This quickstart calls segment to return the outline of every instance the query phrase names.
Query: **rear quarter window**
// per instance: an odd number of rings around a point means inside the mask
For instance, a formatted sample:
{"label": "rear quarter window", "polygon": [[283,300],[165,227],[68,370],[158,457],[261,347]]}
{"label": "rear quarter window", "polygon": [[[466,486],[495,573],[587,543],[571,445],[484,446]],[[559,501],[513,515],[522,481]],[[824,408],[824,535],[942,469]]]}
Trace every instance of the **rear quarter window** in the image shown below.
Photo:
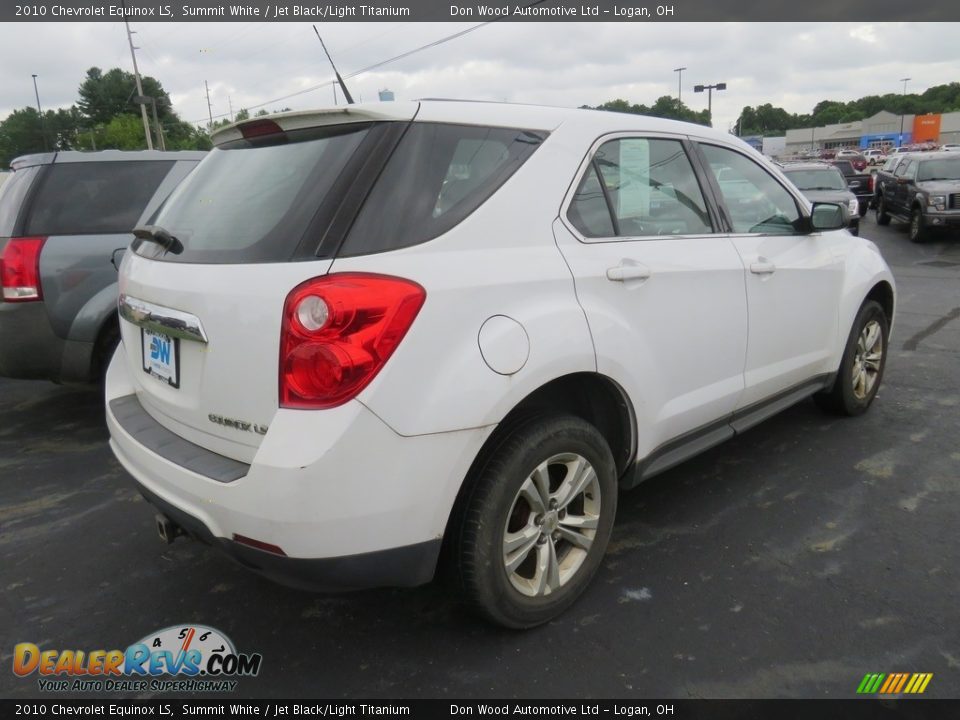
{"label": "rear quarter window", "polygon": [[527,130],[431,123],[412,123],[365,201],[338,255],[353,256],[394,250],[426,242],[450,230],[471,214],[505,183],[545,140],[546,133]]}
{"label": "rear quarter window", "polygon": [[28,235],[116,234],[127,233],[133,229],[157,188],[175,163],[170,161],[81,162],[53,165],[44,179],[32,203],[26,229]]}
{"label": "rear quarter window", "polygon": [[0,237],[12,237],[16,231],[16,223],[25,199],[32,183],[40,169],[39,167],[28,167],[14,172],[12,176],[8,177],[0,188]]}

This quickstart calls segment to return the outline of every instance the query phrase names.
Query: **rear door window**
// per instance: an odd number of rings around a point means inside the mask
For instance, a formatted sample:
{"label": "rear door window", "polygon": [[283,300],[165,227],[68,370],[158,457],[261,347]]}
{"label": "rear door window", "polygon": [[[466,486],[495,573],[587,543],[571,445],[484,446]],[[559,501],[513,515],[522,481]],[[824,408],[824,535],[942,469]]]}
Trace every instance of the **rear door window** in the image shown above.
{"label": "rear door window", "polygon": [[54,164],[44,179],[32,203],[26,230],[28,235],[118,234],[131,232],[158,186],[175,162],[171,161],[157,161],[85,162]]}
{"label": "rear door window", "polygon": [[450,230],[477,209],[526,161],[545,139],[546,134],[529,130],[431,123],[412,123],[365,201],[338,255],[356,256],[398,249],[426,242]]}
{"label": "rear door window", "polygon": [[16,223],[26,196],[34,179],[41,168],[34,166],[15,171],[0,187],[0,237],[12,237],[16,231]]}
{"label": "rear door window", "polygon": [[[606,142],[597,149],[568,210],[567,218],[586,238],[691,235],[711,233],[713,229],[696,175],[681,142],[673,139],[621,138]],[[601,208],[608,212],[605,220]]]}

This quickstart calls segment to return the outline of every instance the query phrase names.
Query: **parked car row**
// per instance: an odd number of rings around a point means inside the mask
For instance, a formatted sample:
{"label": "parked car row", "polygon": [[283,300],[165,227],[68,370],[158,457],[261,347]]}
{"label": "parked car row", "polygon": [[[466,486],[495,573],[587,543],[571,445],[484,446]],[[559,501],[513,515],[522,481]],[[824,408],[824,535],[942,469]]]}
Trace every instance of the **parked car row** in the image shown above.
{"label": "parked car row", "polygon": [[[415,585],[430,581],[442,563],[465,599],[490,620],[516,629],[550,621],[576,601],[601,563],[614,524],[618,494],[811,395],[828,412],[858,416],[872,405],[883,375],[895,302],[893,277],[874,244],[846,232],[855,202],[835,167],[806,168],[831,186],[830,202],[806,199],[784,172],[736,137],[698,125],[635,115],[502,104],[424,101],[362,105],[249,119],[214,134],[214,149],[177,185],[169,167],[145,207],[124,202],[126,230],[137,224],[110,301],[119,306],[121,344],[109,364],[104,385],[111,449],[156,511],[157,533],[169,543],[182,534],[207,542],[258,573],[287,584],[320,589]],[[5,298],[36,304],[67,282],[82,282],[93,270],[71,275],[69,262],[46,280],[50,242],[26,242],[35,202],[18,211],[3,249]],[[126,182],[152,184],[161,172],[144,162]],[[34,169],[47,188],[51,163],[29,161],[14,172]],[[25,175],[0,197],[0,205],[32,188]],[[62,210],[73,191],[69,183],[56,194]],[[130,236],[114,236],[101,247],[120,248]],[[109,249],[95,253],[97,265],[110,265]]]}
{"label": "parked car row", "polygon": [[117,273],[115,265],[133,238],[131,230],[139,220],[152,214],[179,183],[206,154],[201,152],[113,151],[92,152],[65,152],[30,155],[13,161],[11,177],[0,188],[0,271],[4,301],[0,302],[0,376],[60,382],[88,382],[101,377],[120,337],[116,311]]}

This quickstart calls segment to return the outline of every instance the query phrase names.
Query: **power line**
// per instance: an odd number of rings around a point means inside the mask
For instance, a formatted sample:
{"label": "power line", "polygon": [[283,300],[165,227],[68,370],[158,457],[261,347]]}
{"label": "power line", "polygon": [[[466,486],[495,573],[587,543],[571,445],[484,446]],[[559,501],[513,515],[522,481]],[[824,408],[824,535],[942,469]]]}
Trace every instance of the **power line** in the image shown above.
{"label": "power line", "polygon": [[[466,35],[499,20],[494,20],[477,24],[466,29],[415,48],[348,74],[345,79],[349,79],[399,60],[406,58],[418,52],[432,48]],[[299,91],[247,107],[248,110],[253,110],[311,92],[335,83],[337,79],[333,78]],[[531,7],[541,4],[546,0],[537,0],[526,7]],[[212,116],[213,119],[226,117],[228,113]],[[187,121],[191,124],[201,123],[202,119]]]}

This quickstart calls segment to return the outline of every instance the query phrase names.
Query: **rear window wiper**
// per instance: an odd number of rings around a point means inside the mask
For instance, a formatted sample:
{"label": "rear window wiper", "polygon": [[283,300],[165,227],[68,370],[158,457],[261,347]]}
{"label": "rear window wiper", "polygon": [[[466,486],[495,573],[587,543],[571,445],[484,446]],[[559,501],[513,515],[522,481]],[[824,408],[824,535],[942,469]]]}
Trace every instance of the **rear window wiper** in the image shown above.
{"label": "rear window wiper", "polygon": [[180,240],[161,227],[156,225],[146,225],[134,228],[132,232],[137,239],[155,243],[161,246],[164,250],[175,254],[179,254],[183,252],[184,247]]}

